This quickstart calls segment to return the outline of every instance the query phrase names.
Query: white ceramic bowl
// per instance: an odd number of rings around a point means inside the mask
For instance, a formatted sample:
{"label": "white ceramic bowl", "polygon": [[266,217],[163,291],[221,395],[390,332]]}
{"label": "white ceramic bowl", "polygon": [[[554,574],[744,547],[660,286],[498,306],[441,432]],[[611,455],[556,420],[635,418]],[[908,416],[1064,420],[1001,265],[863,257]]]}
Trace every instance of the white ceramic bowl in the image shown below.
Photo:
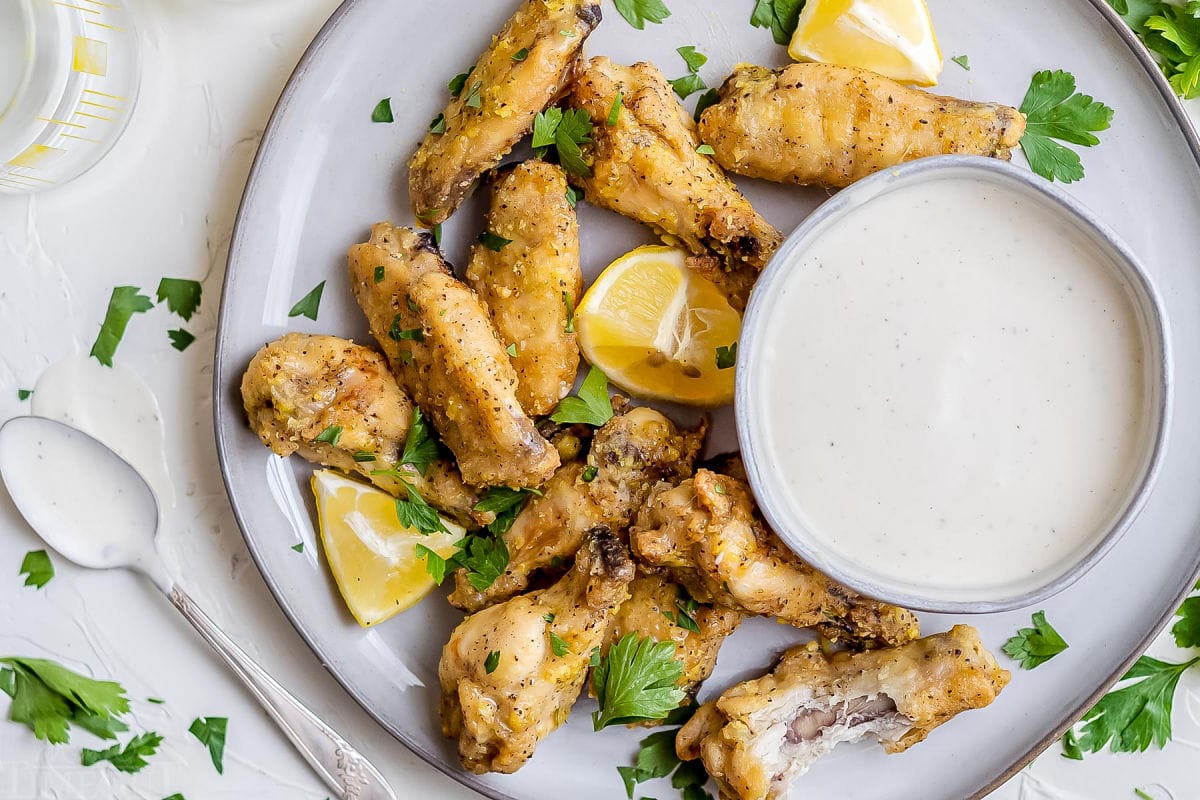
{"label": "white ceramic bowl", "polygon": [[[1172,371],[1167,321],[1157,292],[1132,252],[1109,228],[1063,190],[1031,172],[994,159],[946,156],[919,160],[877,174],[846,188],[820,207],[788,237],[758,280],[744,319],[737,370],[736,413],[738,436],[749,479],[767,521],[794,552],[820,571],[863,594],[909,608],[950,613],[988,613],[1015,609],[1038,603],[1071,585],[1108,552],[1135,519],[1154,485],[1169,423]],[[1144,340],[1147,414],[1138,454],[1140,462],[1123,503],[1106,529],[1094,531],[1066,561],[1038,576],[1036,582],[964,593],[963,599],[947,599],[944,590],[896,579],[833,550],[808,528],[765,444],[773,434],[763,399],[751,388],[763,385],[759,371],[766,368],[759,351],[767,346],[773,324],[791,311],[778,300],[786,271],[796,268],[806,250],[836,221],[855,212],[873,199],[911,184],[966,176],[998,185],[1022,195],[1079,232],[1105,254],[1128,289]]]}

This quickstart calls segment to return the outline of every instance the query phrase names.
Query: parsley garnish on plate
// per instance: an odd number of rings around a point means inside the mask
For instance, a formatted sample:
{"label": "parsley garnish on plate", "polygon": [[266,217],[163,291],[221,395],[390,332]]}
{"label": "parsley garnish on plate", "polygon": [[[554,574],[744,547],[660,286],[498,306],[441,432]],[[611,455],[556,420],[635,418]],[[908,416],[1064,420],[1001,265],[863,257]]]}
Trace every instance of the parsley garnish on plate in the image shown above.
{"label": "parsley garnish on plate", "polygon": [[187,800],[181,793],[176,793],[162,799],[165,800]]}
{"label": "parsley garnish on plate", "polygon": [[707,56],[699,52],[695,45],[690,45],[677,48],[676,52],[683,58],[689,70],[694,73],[706,64],[708,60]]}
{"label": "parsley garnish on plate", "polygon": [[23,586],[32,586],[39,589],[45,586],[55,575],[54,567],[45,549],[27,552],[20,567],[19,574],[27,576]]}
{"label": "parsley garnish on plate", "polygon": [[159,303],[166,301],[169,310],[179,316],[186,321],[190,320],[202,302],[202,286],[200,282],[195,280],[163,277],[157,287],[156,298]]}
{"label": "parsley garnish on plate", "polygon": [[147,732],[134,737],[122,747],[118,744],[102,751],[82,749],[81,760],[82,766],[91,766],[101,762],[107,762],[120,772],[131,774],[136,773],[149,765],[145,759],[155,754],[164,737],[154,732]]}
{"label": "parsley garnish on plate", "polygon": [[17,392],[17,396],[19,401],[24,401],[29,399],[33,395],[34,391],[29,389],[18,388]]}
{"label": "parsley garnish on plate", "polygon": [[451,95],[456,98],[460,96],[466,85],[467,80],[474,70],[474,65],[464,73],[460,73],[452,78],[447,85]]}
{"label": "parsley garnish on plate", "polygon": [[718,369],[722,370],[736,367],[738,343],[734,342],[729,347],[716,347],[716,365]]}
{"label": "parsley garnish on plate", "polygon": [[707,61],[707,57],[698,51],[695,46],[678,47],[677,52],[683,59],[689,71],[685,76],[669,81],[674,91],[681,99],[685,100],[692,94],[703,91],[708,88],[704,80],[699,76],[698,71]]}
{"label": "parsley garnish on plate", "polygon": [[195,336],[185,329],[172,329],[167,331],[169,339],[173,348],[181,352],[187,349],[195,340]]}
{"label": "parsley garnish on plate", "polygon": [[218,717],[210,717],[208,718],[197,718],[191,724],[188,730],[194,737],[207,746],[212,762],[218,773],[223,774],[223,754],[225,746],[228,719]]}
{"label": "parsley garnish on plate", "polygon": [[593,713],[593,725],[597,731],[609,726],[663,719],[683,701],[686,693],[677,685],[684,668],[674,657],[676,647],[674,642],[659,642],[650,637],[641,638],[631,631],[612,645],[593,672],[593,684],[600,709]]}
{"label": "parsley garnish on plate", "polygon": [[508,245],[512,243],[512,240],[501,236],[490,231],[485,231],[479,235],[479,242],[486,248],[495,252],[500,252]]}
{"label": "parsley garnish on plate", "polygon": [[298,553],[304,553],[304,542],[302,541],[290,547],[290,549]]}
{"label": "parsley garnish on plate", "polygon": [[619,121],[624,95],[623,91],[618,91],[613,100],[606,122],[607,127],[615,127]]}
{"label": "parsley garnish on plate", "polygon": [[444,580],[448,565],[447,560],[431,549],[419,543],[415,545],[415,552],[417,556],[423,558],[426,562],[426,571],[434,581],[436,585],[440,585]]}
{"label": "parsley garnish on plate", "polygon": [[446,129],[446,120],[443,112],[439,112],[431,121],[429,125],[429,131],[434,134],[441,135],[445,133]]}
{"label": "parsley garnish on plate", "polygon": [[503,538],[476,532],[459,543],[460,552],[451,558],[454,568],[465,568],[467,581],[478,591],[486,591],[508,567],[509,553]]}
{"label": "parsley garnish on plate", "polygon": [[661,0],[614,0],[614,5],[620,14],[630,25],[639,30],[643,30],[647,21],[656,24],[660,24],[672,14]]}
{"label": "parsley garnish on plate", "polygon": [[698,99],[694,115],[695,122],[699,123],[704,112],[710,107],[720,102],[720,96],[717,89],[709,89]]}
{"label": "parsley garnish on plate", "polygon": [[399,463],[401,466],[409,465],[424,477],[430,464],[439,457],[439,444],[437,439],[434,435],[432,429],[419,407],[414,407],[413,413],[408,433]]}
{"label": "parsley garnish on plate", "polygon": [[326,281],[321,281],[294,305],[288,314],[289,318],[300,316],[304,316],[316,322],[318,316],[321,299]]}
{"label": "parsley garnish on plate", "polygon": [[598,468],[593,465],[587,465],[584,469],[581,476],[582,481],[586,483],[590,483],[598,476]]}
{"label": "parsley garnish on plate", "polygon": [[424,341],[424,332],[422,328],[406,329],[401,329],[402,315],[396,313],[388,332],[389,338],[395,341],[402,341],[406,340],[417,341]]}
{"label": "parsley garnish on plate", "polygon": [[590,177],[592,173],[591,168],[583,158],[581,145],[591,142],[592,122],[586,111],[579,109],[564,109],[553,107],[537,114],[534,121],[532,146],[539,157],[544,157],[552,145],[558,154],[559,163],[567,173],[581,177]]}
{"label": "parsley garnish on plate", "polygon": [[[568,185],[566,192],[566,198],[568,203],[572,209],[576,208],[579,200],[583,198],[583,191]],[[564,298],[568,298],[570,296],[564,291]]]}
{"label": "parsley garnish on plate", "polygon": [[394,120],[393,112],[391,106],[391,98],[389,97],[380,100],[374,108],[371,115],[372,122],[377,123],[392,123]]}
{"label": "parsley garnish on plate", "polygon": [[485,659],[484,666],[486,674],[493,674],[498,667],[501,655],[501,651],[491,651]]}
{"label": "parsley garnish on plate", "polygon": [[790,44],[798,23],[799,16],[805,4],[805,0],[757,0],[751,18],[751,23],[754,27],[767,28],[771,30],[776,43],[785,46]]}
{"label": "parsley garnish on plate", "polygon": [[511,527],[516,517],[524,507],[530,497],[540,493],[535,490],[523,489],[514,490],[507,487],[490,487],[473,510],[480,512],[493,512],[496,516],[495,520],[486,527],[494,535],[498,536],[508,531]]}
{"label": "parsley garnish on plate", "polygon": [[464,102],[466,107],[478,109],[482,106],[481,94],[482,82],[476,80],[472,85]]}
{"label": "parsley garnish on plate", "polygon": [[[671,776],[671,786],[682,791],[683,800],[701,800],[712,797],[702,789],[709,777],[700,761],[681,761],[676,754],[675,741],[679,728],[674,727],[653,733],[640,741],[634,767],[618,766],[617,770],[625,787],[627,797],[632,800],[636,784],[650,780]],[[674,710],[667,716],[666,725],[679,725],[687,721],[695,711],[696,705],[692,703]]]}
{"label": "parsley garnish on plate", "polygon": [[1047,620],[1044,611],[1039,611],[1032,615],[1033,627],[1020,629],[1015,636],[1009,639],[1003,647],[1003,652],[1020,663],[1022,669],[1031,670],[1046,662],[1069,647],[1067,643]]}
{"label": "parsley garnish on plate", "polygon": [[118,286],[113,289],[101,328],[89,354],[105,366],[112,367],[112,359],[125,333],[128,323],[134,314],[149,311],[154,305],[149,297],[141,294],[139,287],[129,286]]}
{"label": "parsley garnish on plate", "polygon": [[966,71],[970,71],[971,69],[968,55],[964,54],[949,59]]}
{"label": "parsley garnish on plate", "polygon": [[518,62],[523,62],[528,58],[529,52],[529,48],[522,48],[515,52],[510,56],[511,60]]}
{"label": "parsley garnish on plate", "polygon": [[702,144],[696,148],[695,152],[701,155],[714,156],[715,152],[714,148],[710,145],[706,144]]}
{"label": "parsley garnish on plate", "polygon": [[336,425],[330,425],[318,434],[314,441],[317,443],[327,443],[336,447],[343,432],[343,427]]}
{"label": "parsley garnish on plate", "polygon": [[553,631],[548,629],[548,632],[552,651],[555,656],[560,658],[566,656],[570,651],[569,645],[559,636]]}
{"label": "parsley garnish on plate", "polygon": [[560,424],[570,424],[581,423],[598,427],[603,425],[613,417],[612,403],[608,393],[608,379],[599,368],[592,366],[581,385],[577,395],[563,398],[551,416],[551,420]]}
{"label": "parsley garnish on plate", "polygon": [[1121,681],[1134,681],[1106,695],[1082,717],[1082,727],[1071,738],[1071,744],[1077,744],[1079,753],[1100,751],[1107,745],[1114,752],[1143,752],[1153,744],[1161,749],[1172,737],[1172,713],[1174,693],[1180,678],[1188,669],[1200,662],[1200,656],[1179,664],[1169,663],[1143,655],[1123,677]]}
{"label": "parsley garnish on plate", "polygon": [[412,485],[405,481],[401,481],[405,489],[408,499],[396,498],[395,503],[396,512],[398,520],[403,527],[414,529],[424,535],[447,531],[437,512],[417,491]]}
{"label": "parsley garnish on plate", "polygon": [[1179,5],[1161,0],[1108,0],[1109,4],[1121,15],[1151,52],[1176,93],[1185,99],[1194,99],[1200,95],[1200,19],[1197,15],[1200,9],[1195,2]]}
{"label": "parsley garnish on plate", "polygon": [[70,741],[69,726],[74,724],[105,738],[116,738],[111,732],[127,729],[116,717],[130,711],[124,687],[114,682],[95,680],[67,669],[50,660],[19,657],[4,657],[0,661],[6,668],[1,673],[0,688],[14,700],[8,717],[14,722],[27,725],[37,738],[57,745]]}
{"label": "parsley garnish on plate", "polygon": [[683,586],[678,586],[675,604],[676,612],[663,612],[664,616],[678,627],[697,634],[701,632],[694,616],[701,604],[694,600]]}
{"label": "parsley garnish on plate", "polygon": [[1043,177],[1068,183],[1084,178],[1084,169],[1077,153],[1059,141],[1090,147],[1101,142],[1093,133],[1109,129],[1114,113],[1113,109],[1087,95],[1076,92],[1076,81],[1072,74],[1061,70],[1037,72],[1033,78],[1019,110],[1027,116],[1027,127],[1020,143],[1032,170]]}

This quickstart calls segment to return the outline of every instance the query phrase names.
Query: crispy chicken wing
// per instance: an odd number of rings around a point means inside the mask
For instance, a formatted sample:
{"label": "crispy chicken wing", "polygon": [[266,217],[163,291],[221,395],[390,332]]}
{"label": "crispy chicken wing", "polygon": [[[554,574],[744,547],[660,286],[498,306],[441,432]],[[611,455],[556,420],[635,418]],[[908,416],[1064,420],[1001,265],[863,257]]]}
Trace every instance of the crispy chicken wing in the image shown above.
{"label": "crispy chicken wing", "polygon": [[[570,562],[588,530],[602,524],[622,534],[655,485],[662,480],[678,481],[690,474],[703,442],[706,426],[682,431],[662,413],[642,406],[615,417],[595,432],[586,465],[577,461],[564,465],[545,486],[540,497],[532,497],[503,536],[510,557],[505,571],[487,590],[479,591],[467,579],[463,569],[455,575],[455,589],[448,600],[455,606],[471,612],[504,600],[526,589],[535,574]],[[583,473],[588,465],[596,469],[591,481],[585,481]]]}
{"label": "crispy chicken wing", "polygon": [[722,800],[775,800],[786,797],[790,783],[841,742],[873,737],[890,753],[898,753],[925,739],[929,733],[961,712],[989,706],[1011,678],[983,646],[975,629],[961,624],[950,631],[889,649],[857,653],[843,652],[828,657],[806,645],[789,650],[771,674],[732,687],[713,702],[703,705],[677,735],[676,748],[681,759],[700,759],[720,788]]}
{"label": "crispy chicken wing", "polygon": [[[593,58],[575,83],[570,103],[587,111],[594,124],[594,143],[585,146],[585,154],[592,160],[593,177],[577,179],[585,190],[588,201],[632,217],[653,228],[668,243],[679,245],[697,255],[718,254],[724,259],[724,270],[731,273],[749,267],[750,278],[737,281],[745,285],[762,268],[781,242],[781,234],[761,217],[710,157],[697,153],[698,142],[694,120],[675,99],[671,85],[656,67],[645,62],[623,67],[603,57]],[[618,93],[623,98],[615,126],[606,124]],[[731,298],[742,308],[746,298]]]}
{"label": "crispy chicken wing", "polygon": [[920,635],[916,618],[910,611],[864,598],[830,580],[792,554],[760,520],[748,488],[735,479],[700,468],[693,478],[674,486],[665,483],[656,488],[630,532],[631,547],[638,558],[648,565],[664,568],[698,600],[714,603],[750,614],[772,616],[797,627],[816,627],[826,638],[870,646],[904,644]]}
{"label": "crispy chicken wing", "polygon": [[414,214],[421,223],[432,227],[446,220],[458,207],[480,175],[494,167],[532,127],[535,116],[562,94],[569,82],[586,39],[601,20],[600,0],[526,0],[493,40],[491,46],[474,65],[459,96],[451,100],[443,113],[444,132],[429,132],[410,161],[410,192]]}
{"label": "crispy chicken wing", "polygon": [[1024,132],[1026,119],[1016,108],[932,95],[859,68],[802,62],[776,70],[745,64],[739,65],[720,89],[721,102],[706,109],[700,123],[700,138],[714,149],[716,158],[724,168],[738,174],[782,182],[841,188],[879,170],[922,157],[944,154],[986,155],[1007,160]]}
{"label": "crispy chicken wing", "polygon": [[516,348],[511,360],[518,376],[517,398],[530,416],[548,415],[573,386],[580,355],[574,327],[568,325],[568,308],[574,308],[582,290],[578,226],[574,208],[567,202],[567,179],[560,167],[532,159],[498,175],[493,182],[491,207],[487,215],[487,232],[510,241],[497,247],[495,240],[475,243],[466,274],[467,281],[489,308],[503,346]]}
{"label": "crispy chicken wing", "polygon": [[440,712],[445,735],[457,739],[462,765],[472,772],[515,772],[531,757],[538,742],[565,721],[585,681],[592,649],[600,645],[614,612],[628,596],[628,585],[634,576],[634,567],[624,544],[608,528],[599,527],[590,531],[571,571],[551,588],[516,597],[470,616],[457,627],[444,649],[438,670],[442,691]]}
{"label": "crispy chicken wing", "polygon": [[448,448],[455,454],[464,480],[472,486],[502,485],[512,487],[541,486],[560,464],[557,452],[538,432],[516,398],[517,376],[503,346],[499,343],[486,308],[469,288],[455,278],[428,234],[380,223],[373,228],[370,241],[350,248],[349,269],[355,294],[400,383],[426,414]]}
{"label": "crispy chicken wing", "polygon": [[[412,405],[389,371],[385,359],[374,350],[337,337],[291,333],[263,347],[250,362],[241,385],[243,401],[252,429],[273,452],[285,457],[295,453],[310,461],[361,475],[392,494],[407,496],[397,478],[371,473],[394,468],[400,457],[412,418]],[[472,511],[478,500],[477,493],[464,485],[455,465],[441,459],[430,465],[423,476],[411,469],[407,479],[428,502],[463,524],[488,523],[488,517]],[[333,427],[342,429],[334,441],[317,441],[317,437]],[[355,453],[374,453],[374,461],[357,461]]]}

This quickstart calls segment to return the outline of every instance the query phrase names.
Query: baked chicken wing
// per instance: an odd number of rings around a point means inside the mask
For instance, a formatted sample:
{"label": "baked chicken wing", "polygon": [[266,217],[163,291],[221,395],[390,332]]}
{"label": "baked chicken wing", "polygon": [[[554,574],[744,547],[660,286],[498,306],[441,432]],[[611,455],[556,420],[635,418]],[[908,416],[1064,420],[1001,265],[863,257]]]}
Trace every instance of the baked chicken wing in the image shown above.
{"label": "baked chicken wing", "polygon": [[466,197],[478,177],[496,165],[533,126],[535,116],[562,94],[569,82],[586,39],[601,20],[600,0],[526,0],[493,40],[491,45],[471,70],[462,89],[443,111],[444,129],[429,132],[409,163],[410,195],[415,216],[423,225],[434,226],[446,220]]}
{"label": "baked chicken wing", "polygon": [[543,484],[560,464],[557,452],[539,433],[516,399],[517,377],[507,353],[498,340],[488,312],[475,294],[455,278],[429,234],[381,223],[373,228],[370,242],[353,246],[349,253],[349,271],[355,295],[400,384],[424,412],[456,459],[464,481],[473,486],[533,487]]}
{"label": "baked chicken wing", "polygon": [[703,705],[676,736],[678,757],[689,760],[699,758],[719,786],[723,800],[776,800],[787,796],[789,784],[840,743],[874,737],[888,753],[899,753],[924,740],[932,730],[964,711],[986,707],[996,698],[1011,677],[983,646],[975,629],[961,624],[950,631],[889,649],[857,653],[843,652],[828,657],[807,645],[789,650],[771,674],[732,687],[714,701]]}
{"label": "baked chicken wing", "polygon": [[[392,494],[407,496],[396,477],[376,473],[394,469],[400,458],[413,414],[412,405],[388,369],[386,359],[371,349],[337,337],[291,333],[265,346],[253,357],[242,379],[241,392],[251,428],[271,450],[282,457],[297,453],[306,460],[361,475]],[[479,499],[476,492],[465,486],[454,464],[440,459],[429,465],[424,475],[411,468],[405,472],[406,480],[432,505],[465,525],[485,523],[491,520],[473,510]],[[361,461],[363,452],[374,455],[373,461]],[[319,437],[331,430],[340,431],[336,436]]]}
{"label": "baked chicken wing", "polygon": [[745,64],[739,65],[720,89],[720,102],[706,109],[700,121],[700,138],[714,150],[716,160],[729,171],[746,176],[791,183],[841,188],[877,171],[928,155],[955,154],[990,156],[1007,160],[1025,131],[1026,119],[1017,109],[998,104],[967,101],[913,89],[872,72],[858,68],[816,63],[799,63],[776,70]]}
{"label": "baked chicken wing", "polygon": [[492,196],[484,239],[474,245],[466,274],[467,281],[489,308],[502,345],[508,348],[518,377],[517,398],[529,416],[549,415],[573,386],[580,357],[576,335],[568,317],[568,308],[574,308],[582,291],[578,225],[574,208],[567,202],[567,179],[560,167],[532,159],[496,176],[492,185]]}
{"label": "baked chicken wing", "polygon": [[517,597],[468,617],[454,631],[438,665],[442,691],[440,710],[444,734],[457,740],[463,767],[475,773],[517,771],[532,755],[537,743],[566,720],[586,678],[591,652],[600,645],[614,612],[628,596],[628,585],[634,576],[634,567],[624,544],[608,529],[600,526],[589,533],[572,570],[550,588]]}
{"label": "baked chicken wing", "polygon": [[865,646],[889,646],[907,643],[920,635],[917,619],[910,611],[864,598],[824,576],[792,554],[761,521],[748,488],[738,480],[700,468],[694,477],[674,486],[665,483],[656,488],[629,534],[633,553],[645,564],[666,569],[694,598],[751,614],[770,616],[797,627],[815,627],[827,639]]}

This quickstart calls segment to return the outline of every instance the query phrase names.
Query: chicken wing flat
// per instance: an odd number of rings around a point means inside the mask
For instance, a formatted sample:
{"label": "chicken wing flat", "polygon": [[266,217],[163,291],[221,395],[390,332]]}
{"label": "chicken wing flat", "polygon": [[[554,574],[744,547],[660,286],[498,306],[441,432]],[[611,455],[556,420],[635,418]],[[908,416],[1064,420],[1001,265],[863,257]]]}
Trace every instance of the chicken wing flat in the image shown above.
{"label": "chicken wing flat", "polygon": [[750,614],[775,617],[796,627],[815,627],[827,639],[865,646],[889,646],[907,643],[920,635],[917,619],[910,611],[864,598],[824,576],[792,554],[760,520],[748,487],[732,478],[700,468],[693,477],[675,486],[664,484],[656,488],[630,532],[631,548],[644,564],[664,568],[699,601],[716,604]]}
{"label": "chicken wing flat", "polygon": [[493,40],[468,75],[464,87],[443,111],[444,131],[429,132],[409,163],[410,195],[415,216],[422,224],[433,226],[445,221],[458,207],[481,174],[497,165],[516,143],[532,129],[534,118],[566,90],[585,41],[601,20],[600,0],[526,0]]}
{"label": "chicken wing flat", "polygon": [[700,759],[719,786],[723,800],[777,800],[786,797],[790,783],[841,742],[873,737],[890,753],[899,753],[924,740],[932,730],[964,711],[986,707],[997,697],[1011,677],[983,646],[975,629],[961,624],[946,633],[934,635],[897,648],[857,653],[843,652],[828,657],[806,645],[788,651],[771,674],[732,687],[713,702],[703,705],[677,735],[676,746],[680,759]]}
{"label": "chicken wing flat", "polygon": [[720,102],[706,109],[700,121],[700,138],[714,149],[716,160],[726,169],[737,174],[776,181],[842,188],[874,172],[922,157],[945,154],[986,155],[1007,160],[1025,131],[1026,119],[1016,108],[939,96],[908,87],[864,69],[815,63],[798,63],[776,70],[745,64],[739,65],[720,89]]}
{"label": "chicken wing flat", "polygon": [[489,308],[502,345],[516,353],[510,357],[518,377],[517,398],[529,416],[549,415],[573,385],[580,358],[576,335],[568,319],[568,308],[574,308],[582,291],[578,225],[574,209],[567,200],[567,178],[560,167],[532,159],[498,175],[493,182],[491,205],[487,217],[487,233],[497,238],[475,244],[466,273],[467,281]]}
{"label": "chicken wing flat", "polygon": [[[570,103],[587,111],[594,124],[592,145],[585,145],[585,156],[591,159],[593,176],[577,179],[585,190],[588,201],[633,218],[653,228],[666,242],[686,248],[695,255],[719,254],[728,272],[749,266],[753,273],[762,268],[781,242],[780,233],[761,217],[710,157],[695,152],[699,144],[693,119],[675,99],[671,85],[656,67],[645,62],[623,67],[602,56],[588,60],[586,69],[576,81]],[[606,124],[618,94],[622,99],[615,126]]]}
{"label": "chicken wing flat", "polygon": [[[374,350],[337,337],[291,333],[263,347],[250,362],[240,388],[251,428],[274,453],[285,457],[295,453],[310,461],[361,475],[396,496],[408,496],[396,477],[376,473],[394,469],[400,458],[414,412],[411,403],[389,371],[385,359]],[[490,521],[472,509],[480,501],[476,492],[465,486],[454,464],[441,459],[430,465],[423,476],[412,468],[404,474],[426,501],[463,524],[478,524]],[[340,434],[331,441],[317,438],[330,429],[340,429]],[[362,453],[374,454],[374,461],[360,461]]]}
{"label": "chicken wing flat", "polygon": [[571,571],[551,588],[516,597],[469,617],[457,627],[443,651],[438,671],[442,690],[440,710],[444,734],[457,740],[463,766],[474,773],[516,771],[531,757],[538,742],[566,720],[586,678],[592,649],[600,645],[614,612],[628,596],[628,585],[634,576],[634,567],[624,544],[609,529],[601,527],[590,532]]}
{"label": "chicken wing flat", "polygon": [[499,343],[486,308],[469,288],[454,278],[429,234],[381,223],[373,228],[370,241],[350,248],[349,271],[355,295],[400,384],[419,405],[457,460],[463,479],[471,486],[540,487],[560,464],[556,450],[540,435],[516,398],[517,376],[503,346]]}
{"label": "chicken wing flat", "polygon": [[[665,480],[678,481],[690,474],[705,437],[705,424],[694,430],[680,430],[669,418],[651,408],[639,407],[615,417],[595,432],[586,464],[572,461],[560,468],[542,490],[542,496],[531,498],[502,537],[510,557],[504,572],[485,591],[474,588],[463,569],[455,574],[455,588],[448,600],[457,607],[472,612],[525,591],[534,575],[571,561],[588,531],[601,524],[623,534],[657,482]],[[590,481],[584,480],[584,470],[590,466],[596,470]]]}

